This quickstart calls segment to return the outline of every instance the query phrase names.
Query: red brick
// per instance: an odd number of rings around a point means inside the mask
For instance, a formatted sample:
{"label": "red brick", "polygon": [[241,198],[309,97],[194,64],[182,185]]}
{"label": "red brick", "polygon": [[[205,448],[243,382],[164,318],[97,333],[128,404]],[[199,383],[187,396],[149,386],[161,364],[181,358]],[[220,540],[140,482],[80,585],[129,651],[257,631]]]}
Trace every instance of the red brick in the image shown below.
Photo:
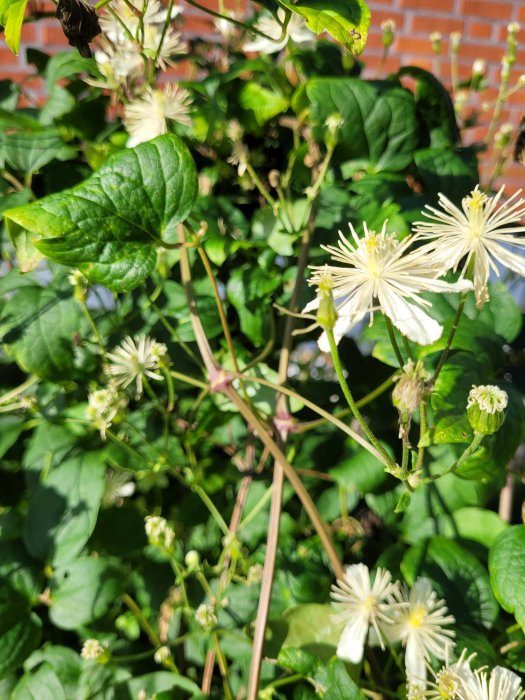
{"label": "red brick", "polygon": [[500,63],[500,62],[504,52],[500,47],[489,44],[463,42],[462,40],[460,48],[459,55],[462,60],[469,59],[473,61],[477,59],[483,59],[488,62]]}
{"label": "red brick", "polygon": [[446,35],[456,31],[463,32],[464,26],[464,21],[460,19],[453,19],[442,17],[436,17],[421,15],[413,15],[411,30],[414,32],[429,34],[436,31]]}
{"label": "red brick", "polygon": [[380,29],[381,23],[386,20],[390,19],[394,20],[396,26],[396,30],[399,31],[403,29],[406,17],[404,13],[386,10],[373,10],[371,14],[371,27],[374,27]]}
{"label": "red brick", "polygon": [[5,66],[17,66],[19,63],[19,57],[12,53],[10,49],[1,47],[0,50],[0,66],[4,67]]}
{"label": "red brick", "polygon": [[502,0],[493,1],[489,0],[463,0],[462,10],[464,15],[470,15],[478,19],[485,19],[500,20],[508,22],[511,20],[513,7],[511,2],[506,2]]}
{"label": "red brick", "polygon": [[444,14],[453,12],[453,0],[400,0],[403,7],[411,9],[425,10],[438,11]]}
{"label": "red brick", "polygon": [[476,21],[471,21],[469,24],[468,29],[466,33],[468,37],[472,38],[487,39],[492,37],[492,34],[494,25],[493,23]]}
{"label": "red brick", "polygon": [[205,13],[200,13],[202,14],[189,16],[185,15],[184,17],[183,32],[187,32],[200,34],[205,33],[212,33],[215,31],[213,23],[213,18]]}
{"label": "red brick", "polygon": [[43,49],[44,51],[50,45],[58,45],[60,46],[65,45],[69,45],[60,26],[54,26],[50,25],[42,27]]}
{"label": "red brick", "polygon": [[0,80],[10,80],[14,82],[19,82],[29,73],[29,69],[22,67],[16,68],[15,66],[14,70],[0,70]]}
{"label": "red brick", "polygon": [[27,43],[30,44],[34,44],[37,39],[37,35],[36,28],[33,24],[29,24],[27,23],[22,25],[21,36],[21,43],[23,44]]}

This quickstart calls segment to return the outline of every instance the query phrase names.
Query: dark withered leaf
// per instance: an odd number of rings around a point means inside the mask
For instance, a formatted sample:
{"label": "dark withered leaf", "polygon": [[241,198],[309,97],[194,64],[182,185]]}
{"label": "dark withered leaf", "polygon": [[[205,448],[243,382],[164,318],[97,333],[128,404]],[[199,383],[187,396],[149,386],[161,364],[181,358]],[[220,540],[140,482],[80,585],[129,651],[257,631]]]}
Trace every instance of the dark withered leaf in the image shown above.
{"label": "dark withered leaf", "polygon": [[100,34],[101,30],[95,9],[81,0],[59,0],[56,11],[56,16],[60,22],[63,31],[70,45],[76,47],[81,55],[86,58],[92,57],[91,51],[89,45],[93,38]]}
{"label": "dark withered leaf", "polygon": [[525,115],[521,120],[515,144],[514,151],[514,160],[525,166]]}

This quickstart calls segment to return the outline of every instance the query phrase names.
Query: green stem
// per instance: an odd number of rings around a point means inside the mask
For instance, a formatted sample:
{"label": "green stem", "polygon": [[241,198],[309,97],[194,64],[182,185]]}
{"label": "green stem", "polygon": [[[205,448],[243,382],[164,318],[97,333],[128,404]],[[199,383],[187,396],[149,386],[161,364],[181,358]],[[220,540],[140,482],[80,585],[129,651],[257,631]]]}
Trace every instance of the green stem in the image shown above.
{"label": "green stem", "polygon": [[256,27],[249,26],[238,20],[229,16],[212,10],[205,6],[200,4],[194,0],[185,0],[189,4],[218,19],[222,19],[227,21],[234,25],[249,31],[251,33],[255,34],[271,41],[276,41],[275,39],[255,28]]}
{"label": "green stem", "polygon": [[221,530],[226,537],[230,536],[230,531],[222,516],[206,492],[197,484],[195,484],[190,487],[200,498],[206,506],[210,512],[210,513]]}
{"label": "green stem", "polygon": [[[130,595],[124,593],[121,597],[123,603],[131,610],[153,646],[157,649],[161,647],[162,643],[157,634],[145,616],[140,608]],[[179,673],[178,669],[173,660],[170,658],[165,661],[165,664],[170,670],[178,675]]]}
{"label": "green stem", "polygon": [[[420,440],[427,430],[427,403],[426,398],[423,398],[420,405]],[[425,451],[425,447],[420,446],[418,449],[418,454],[416,466],[416,471],[422,468],[424,460]]]}
{"label": "green stem", "polygon": [[361,436],[344,423],[317,405],[296,392],[284,386],[279,385],[259,377],[242,374],[240,376],[244,381],[266,386],[286,395],[299,401],[316,413],[323,417],[324,420],[331,423],[336,427],[345,433],[367,450],[380,461],[387,465],[390,462],[383,457],[383,453],[378,451]]}
{"label": "green stem", "polygon": [[38,377],[34,376],[30,376],[28,379],[17,387],[7,392],[0,396],[0,404],[7,403],[15,398],[24,392],[24,391],[40,381]]}
{"label": "green stem", "polygon": [[392,323],[389,317],[384,315],[389,338],[397,360],[400,367],[402,369],[405,363],[401,354],[394,332]]}
{"label": "green stem", "polygon": [[431,475],[422,480],[422,483],[431,483],[448,474],[454,472],[461,467],[464,463],[480,445],[485,436],[482,434],[475,432],[472,442],[463,452],[456,462],[442,472],[438,474]]}
{"label": "green stem", "polygon": [[241,531],[245,527],[251,522],[266,505],[270,499],[273,491],[273,486],[270,486],[266,491],[260,500],[259,499],[253,509],[249,512],[241,522],[238,527],[237,532]]}
{"label": "green stem", "polygon": [[463,312],[467,296],[467,292],[463,292],[460,299],[458,306],[447,340],[446,345],[441,355],[434,373],[431,379],[427,385],[427,388],[432,389],[447,359],[450,352],[452,343],[459,325],[460,320]]}
{"label": "green stem", "polygon": [[170,370],[169,373],[173,378],[196,387],[200,388],[207,391],[209,387],[206,383],[195,378],[173,370]]}
{"label": "green stem", "polygon": [[276,213],[278,209],[278,201],[272,197],[262,182],[251,164],[247,160],[246,165],[246,169],[252,180],[255,185],[260,193],[266,201],[272,208],[273,212]]}
{"label": "green stem", "polygon": [[332,329],[326,329],[328,339],[334,367],[340,383],[344,395],[353,414],[370,443],[374,446],[377,451],[381,453],[389,468],[397,471],[399,468],[395,461],[390,456],[374,434],[370,429],[359,410],[349,388],[343,372],[336,342]]}

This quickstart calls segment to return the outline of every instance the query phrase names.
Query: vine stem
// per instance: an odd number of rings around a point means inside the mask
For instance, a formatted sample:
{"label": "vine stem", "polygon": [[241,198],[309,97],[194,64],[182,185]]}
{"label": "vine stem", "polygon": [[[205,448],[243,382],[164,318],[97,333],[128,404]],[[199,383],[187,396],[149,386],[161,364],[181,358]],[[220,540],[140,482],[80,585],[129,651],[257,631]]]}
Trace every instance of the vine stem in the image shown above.
{"label": "vine stem", "polygon": [[[140,608],[133,598],[129,594],[125,593],[121,596],[122,601],[131,611],[135,616],[141,627],[147,636],[151,643],[156,649],[160,648],[162,644],[159,638]],[[165,661],[166,666],[174,673],[179,674],[178,669],[171,657]]]}
{"label": "vine stem", "polygon": [[[384,455],[357,433],[339,419],[333,416],[313,402],[287,387],[281,386],[263,378],[243,374],[238,376],[248,383],[253,383],[269,387],[290,397],[296,399],[321,416],[323,420],[331,423],[345,433],[368,451],[386,466],[390,463],[385,459]],[[355,405],[359,405],[358,401]]]}
{"label": "vine stem", "polygon": [[[250,27],[242,22],[228,15],[222,14],[211,9],[193,0],[185,0],[189,4],[218,19],[222,19],[227,21],[250,32],[260,36],[271,41],[279,41],[251,26]],[[104,2],[108,2],[110,0],[103,0]]]}
{"label": "vine stem", "polygon": [[391,321],[389,317],[385,315],[384,317],[385,319],[389,339],[397,359],[400,369],[403,369],[405,363],[402,356],[393,330],[393,326]]}
{"label": "vine stem", "polygon": [[7,403],[15,398],[24,392],[24,391],[40,381],[38,377],[33,375],[31,376],[24,382],[17,387],[7,392],[0,396],[0,404]]}
{"label": "vine stem", "polygon": [[451,328],[447,340],[446,345],[440,357],[434,373],[430,381],[427,386],[432,389],[447,359],[450,352],[452,343],[459,325],[460,320],[463,312],[467,296],[467,292],[463,292],[461,296]]}
{"label": "vine stem", "polygon": [[342,369],[338,350],[333,331],[332,329],[326,329],[328,339],[335,370],[344,395],[353,414],[370,443],[381,453],[389,468],[398,472],[399,467],[386,451],[372,431],[370,429],[359,410],[348,385]]}
{"label": "vine stem", "polygon": [[422,483],[431,483],[448,474],[454,472],[464,464],[464,463],[480,445],[485,436],[485,435],[475,432],[472,442],[452,465],[443,471],[437,474],[431,475],[422,480]]}

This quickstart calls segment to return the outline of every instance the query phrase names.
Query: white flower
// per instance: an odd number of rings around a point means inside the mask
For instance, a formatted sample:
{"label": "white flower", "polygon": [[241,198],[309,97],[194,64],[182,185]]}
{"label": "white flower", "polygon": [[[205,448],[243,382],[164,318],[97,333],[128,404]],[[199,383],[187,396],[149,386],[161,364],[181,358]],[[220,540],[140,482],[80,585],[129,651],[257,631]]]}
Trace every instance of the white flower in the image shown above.
{"label": "white flower", "polygon": [[154,657],[154,661],[158,664],[162,664],[168,660],[171,656],[171,652],[168,646],[163,645],[159,647],[155,652]]}
{"label": "white flower", "polygon": [[438,194],[442,211],[427,205],[422,213],[430,220],[415,223],[415,231],[424,238],[432,240],[433,260],[445,270],[456,269],[462,259],[466,257],[462,270],[462,277],[473,263],[473,278],[477,304],[480,309],[489,298],[486,284],[491,270],[498,276],[499,272],[494,260],[525,277],[525,260],[523,256],[509,250],[508,245],[520,247],[525,246],[525,238],[517,238],[510,234],[525,232],[525,226],[517,225],[525,215],[525,199],[517,199],[521,189],[498,207],[503,191],[503,186],[493,198],[485,195],[476,187],[462,202],[462,209],[457,208],[444,194]]}
{"label": "white flower", "polygon": [[[440,268],[428,261],[428,255],[423,248],[407,252],[413,240],[409,237],[400,242],[393,233],[386,233],[386,220],[380,233],[373,232],[364,224],[365,236],[360,239],[350,223],[353,244],[340,232],[338,246],[320,246],[330,254],[335,261],[347,264],[349,268],[332,266],[312,267],[315,272],[309,282],[310,286],[317,284],[322,275],[332,275],[333,293],[339,316],[334,328],[334,335],[337,342],[368,313],[373,317],[373,311],[381,310],[406,337],[422,345],[431,344],[441,336],[442,326],[419,307],[432,305],[418,296],[421,291],[455,292],[471,288],[471,284],[463,280],[452,285],[436,279],[441,273]],[[324,332],[319,341],[320,348],[325,352],[330,348]],[[319,298],[305,306],[304,313],[319,307]]]}
{"label": "white flower", "polygon": [[112,469],[107,469],[105,478],[104,492],[102,498],[102,504],[105,508],[116,504],[121,505],[124,499],[133,495],[135,491],[135,484],[132,480],[131,474],[123,471],[116,471]]}
{"label": "white flower", "polygon": [[214,607],[211,604],[201,603],[195,612],[195,620],[199,626],[210,629],[214,627],[217,623],[217,618]]}
{"label": "white flower", "polygon": [[86,660],[99,660],[103,658],[107,655],[108,651],[108,644],[95,639],[87,639],[83,644],[80,654],[81,657]]}
{"label": "white flower", "polygon": [[455,644],[451,640],[455,635],[453,631],[443,626],[454,623],[454,617],[449,615],[445,602],[438,599],[428,579],[420,577],[416,581],[410,592],[405,589],[396,594],[398,605],[395,611],[395,625],[384,629],[391,641],[402,641],[406,647],[405,662],[408,683],[417,683],[426,682],[427,674],[426,664],[429,660],[430,653],[440,660],[446,659],[447,651]]}
{"label": "white flower", "polygon": [[106,436],[106,432],[121,409],[125,407],[127,403],[125,397],[120,396],[115,385],[110,384],[107,388],[93,391],[88,394],[88,405],[86,409],[86,413],[88,417],[96,426],[99,430],[102,439],[105,440]]}
{"label": "white flower", "polygon": [[468,396],[467,409],[476,404],[481,410],[491,414],[498,412],[504,411],[508,402],[508,396],[506,392],[498,387],[493,385],[484,385],[476,386],[474,384]]}
{"label": "white flower", "polygon": [[232,165],[237,166],[237,171],[240,178],[246,173],[249,156],[248,150],[244,144],[240,141],[236,141],[233,145],[232,152],[231,156],[227,158],[227,162]]}
{"label": "white flower", "polygon": [[129,336],[126,337],[121,346],[117,347],[112,353],[108,353],[107,358],[111,361],[105,368],[106,373],[111,377],[114,384],[126,388],[135,380],[137,384],[137,398],[142,394],[144,376],[157,380],[162,380],[162,376],[155,371],[159,368],[161,361],[167,353],[166,346],[146,336],[142,335],[134,339]]}
{"label": "white flower", "polygon": [[242,47],[245,52],[258,52],[268,54],[279,52],[285,47],[290,39],[299,46],[312,46],[314,42],[314,34],[306,28],[303,18],[299,14],[293,13],[290,18],[284,34],[282,25],[286,15],[284,10],[280,8],[277,13],[279,21],[269,14],[261,14],[254,26],[257,30],[270,37],[270,39],[257,35],[253,41],[245,42]]}
{"label": "white flower", "polygon": [[175,532],[168,524],[165,518],[158,516],[146,516],[145,521],[145,530],[149,543],[153,546],[169,550],[171,547],[175,538]]}
{"label": "white flower", "polygon": [[369,568],[363,564],[357,564],[347,567],[343,579],[337,581],[337,585],[333,585],[331,596],[336,602],[339,612],[334,616],[334,620],[346,623],[337,648],[337,656],[357,665],[362,659],[365,641],[371,627],[383,649],[383,628],[392,622],[390,599],[392,595],[397,589],[397,584],[392,582],[391,573],[378,567],[373,584],[371,582]]}
{"label": "white flower", "polygon": [[124,109],[124,125],[130,136],[127,145],[131,147],[154,138],[167,132],[167,120],[173,120],[185,125],[190,126],[192,122],[189,116],[192,100],[188,91],[176,85],[168,85],[163,90],[146,88],[144,94],[129,103]]}
{"label": "white flower", "polygon": [[473,673],[468,665],[458,672],[460,680],[459,698],[462,700],[520,700],[525,694],[521,686],[520,676],[505,668],[498,666],[493,669],[489,676],[487,672],[480,669]]}

